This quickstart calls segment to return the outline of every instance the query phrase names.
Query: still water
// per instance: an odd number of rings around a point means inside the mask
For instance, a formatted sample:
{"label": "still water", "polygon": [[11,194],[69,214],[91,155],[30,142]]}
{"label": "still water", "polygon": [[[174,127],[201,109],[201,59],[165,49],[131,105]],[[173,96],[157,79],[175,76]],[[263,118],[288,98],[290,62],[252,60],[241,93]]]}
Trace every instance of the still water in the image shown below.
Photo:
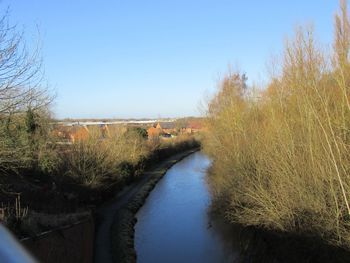
{"label": "still water", "polygon": [[211,201],[205,179],[206,171],[210,165],[210,161],[204,154],[197,152],[186,158],[172,167],[158,183],[147,199],[145,204],[139,211],[137,215],[138,222],[135,227],[135,247],[137,254],[137,261],[141,263],[201,262],[205,263],[218,262],[234,262],[238,255],[233,251],[231,242],[227,241],[222,233],[215,227],[208,214],[208,211]]}

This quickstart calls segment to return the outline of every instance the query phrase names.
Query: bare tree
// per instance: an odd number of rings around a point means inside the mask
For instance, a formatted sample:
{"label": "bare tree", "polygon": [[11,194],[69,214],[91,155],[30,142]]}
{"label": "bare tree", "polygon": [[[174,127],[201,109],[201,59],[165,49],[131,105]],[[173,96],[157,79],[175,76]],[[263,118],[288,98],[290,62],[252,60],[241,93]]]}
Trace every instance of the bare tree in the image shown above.
{"label": "bare tree", "polygon": [[27,134],[26,123],[25,119],[28,111],[40,113],[41,112],[49,112],[48,107],[53,98],[47,88],[42,86],[43,80],[42,61],[40,55],[40,50],[39,45],[33,50],[29,52],[24,40],[23,33],[18,30],[16,26],[10,26],[9,21],[8,11],[0,19],[0,170],[4,171],[11,170],[16,170],[17,167],[21,167],[25,162],[34,157],[33,153],[28,154],[31,149],[28,138],[33,136]]}
{"label": "bare tree", "polygon": [[49,95],[47,89],[40,86],[42,82],[42,62],[39,53],[39,46],[31,53],[29,53],[23,40],[23,33],[19,33],[16,26],[10,26],[8,22],[8,14],[6,13],[0,20],[0,114],[6,114],[20,112],[29,107],[34,109],[46,106],[50,103],[52,99]]}

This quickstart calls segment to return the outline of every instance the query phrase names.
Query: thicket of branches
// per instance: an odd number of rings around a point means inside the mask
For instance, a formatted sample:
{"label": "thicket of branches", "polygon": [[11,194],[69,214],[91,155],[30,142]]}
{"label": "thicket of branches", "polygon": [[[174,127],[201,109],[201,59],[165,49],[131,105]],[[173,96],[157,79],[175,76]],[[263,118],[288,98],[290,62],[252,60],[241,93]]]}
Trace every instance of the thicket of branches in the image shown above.
{"label": "thicket of branches", "polygon": [[146,139],[135,130],[122,133],[111,133],[110,136],[102,140],[99,132],[94,133],[92,132],[87,140],[78,141],[69,147],[67,151],[60,155],[66,167],[66,175],[76,179],[81,184],[92,187],[99,187],[108,180],[113,179],[113,183],[122,183],[130,178],[125,178],[132,175],[134,166],[136,166],[140,159],[148,153],[148,150],[146,146]]}
{"label": "thicket of branches", "polygon": [[245,76],[239,73],[231,73],[221,82],[219,91],[208,105],[208,135],[204,143],[206,150],[214,160],[212,170],[208,179],[216,202],[216,208],[224,214],[228,220],[248,225],[254,225],[270,229],[316,235],[333,244],[350,248],[350,114],[350,64],[349,60],[350,38],[350,28],[346,1],[341,1],[341,11],[335,18],[335,36],[332,54],[324,53],[315,40],[313,31],[309,29],[298,29],[293,40],[287,42],[280,65],[280,73],[272,77],[268,86],[263,92],[248,92],[245,83]]}
{"label": "thicket of branches", "polygon": [[22,168],[31,169],[38,164],[38,158],[43,155],[39,153],[46,147],[46,140],[48,133],[48,120],[50,116],[49,107],[52,97],[45,86],[44,88],[42,78],[43,78],[42,65],[39,51],[39,47],[29,52],[23,39],[23,34],[16,27],[9,24],[8,14],[7,13],[0,18],[0,169],[2,172],[17,171]]}

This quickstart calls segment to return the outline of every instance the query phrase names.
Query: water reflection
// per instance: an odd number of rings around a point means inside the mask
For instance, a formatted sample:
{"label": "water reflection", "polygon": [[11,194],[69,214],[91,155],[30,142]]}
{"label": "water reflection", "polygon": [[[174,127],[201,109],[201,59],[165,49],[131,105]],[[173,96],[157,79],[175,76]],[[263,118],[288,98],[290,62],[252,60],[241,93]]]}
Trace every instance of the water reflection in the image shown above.
{"label": "water reflection", "polygon": [[208,215],[208,210],[210,203],[210,197],[205,180],[205,172],[210,164],[209,158],[199,152],[188,157],[171,168],[166,175],[157,185],[148,198],[145,204],[140,210],[137,215],[138,222],[135,227],[135,246],[137,253],[138,262],[154,263],[161,262],[224,262],[234,262],[238,255],[234,250],[231,242],[224,241],[224,240],[218,229],[222,227],[215,223],[211,222]]}
{"label": "water reflection", "polygon": [[138,222],[135,227],[135,245],[138,262],[144,263],[185,262],[200,262],[207,263],[216,262],[265,263],[269,262],[288,263],[316,262],[320,263],[331,262],[349,262],[350,252],[337,248],[333,248],[317,241],[315,238],[304,238],[272,233],[267,231],[226,224],[218,218],[209,215],[210,197],[205,180],[205,173],[211,163],[206,156],[198,152],[188,157],[171,168],[151,193],[145,204],[137,214]]}

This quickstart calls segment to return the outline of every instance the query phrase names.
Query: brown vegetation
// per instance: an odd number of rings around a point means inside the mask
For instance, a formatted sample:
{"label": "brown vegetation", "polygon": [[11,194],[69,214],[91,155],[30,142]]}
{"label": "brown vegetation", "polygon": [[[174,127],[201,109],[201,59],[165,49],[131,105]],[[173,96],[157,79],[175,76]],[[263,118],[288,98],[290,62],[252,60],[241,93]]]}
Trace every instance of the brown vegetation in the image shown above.
{"label": "brown vegetation", "polygon": [[349,138],[350,124],[350,65],[349,61],[350,31],[346,2],[341,0],[341,13],[336,16],[334,50],[333,55],[329,56],[317,45],[312,30],[297,30],[294,40],[287,42],[280,66],[280,73],[272,78],[267,88],[262,92],[247,90],[245,74],[231,73],[221,82],[219,91],[208,105],[208,135],[204,144],[206,150],[214,160],[212,169],[208,179],[214,196],[217,210],[223,213],[229,221],[276,230],[317,236],[332,244],[350,248],[350,209],[349,205],[350,183],[349,171],[350,157]]}
{"label": "brown vegetation", "polygon": [[[95,206],[116,194],[122,187],[139,178],[145,168],[173,154],[198,146],[197,142],[193,136],[180,136],[175,139],[164,142],[149,141],[140,134],[137,129],[132,129],[122,133],[112,133],[108,138],[101,138],[99,133],[90,132],[89,138],[85,140],[80,140],[72,144],[56,145],[51,146],[49,151],[51,155],[45,155],[48,163],[52,164],[51,169],[45,169],[35,168],[36,173],[21,171],[19,175],[9,174],[0,178],[2,184],[0,190],[0,210],[5,213],[0,219],[19,236],[26,236],[60,226],[55,224],[72,222],[74,215],[87,214]],[[8,211],[16,211],[18,205],[14,201],[16,196],[20,197],[27,213],[19,217]],[[52,217],[63,219],[50,222]],[[1,201],[6,205],[1,207]],[[68,214],[73,215],[68,218]]]}

